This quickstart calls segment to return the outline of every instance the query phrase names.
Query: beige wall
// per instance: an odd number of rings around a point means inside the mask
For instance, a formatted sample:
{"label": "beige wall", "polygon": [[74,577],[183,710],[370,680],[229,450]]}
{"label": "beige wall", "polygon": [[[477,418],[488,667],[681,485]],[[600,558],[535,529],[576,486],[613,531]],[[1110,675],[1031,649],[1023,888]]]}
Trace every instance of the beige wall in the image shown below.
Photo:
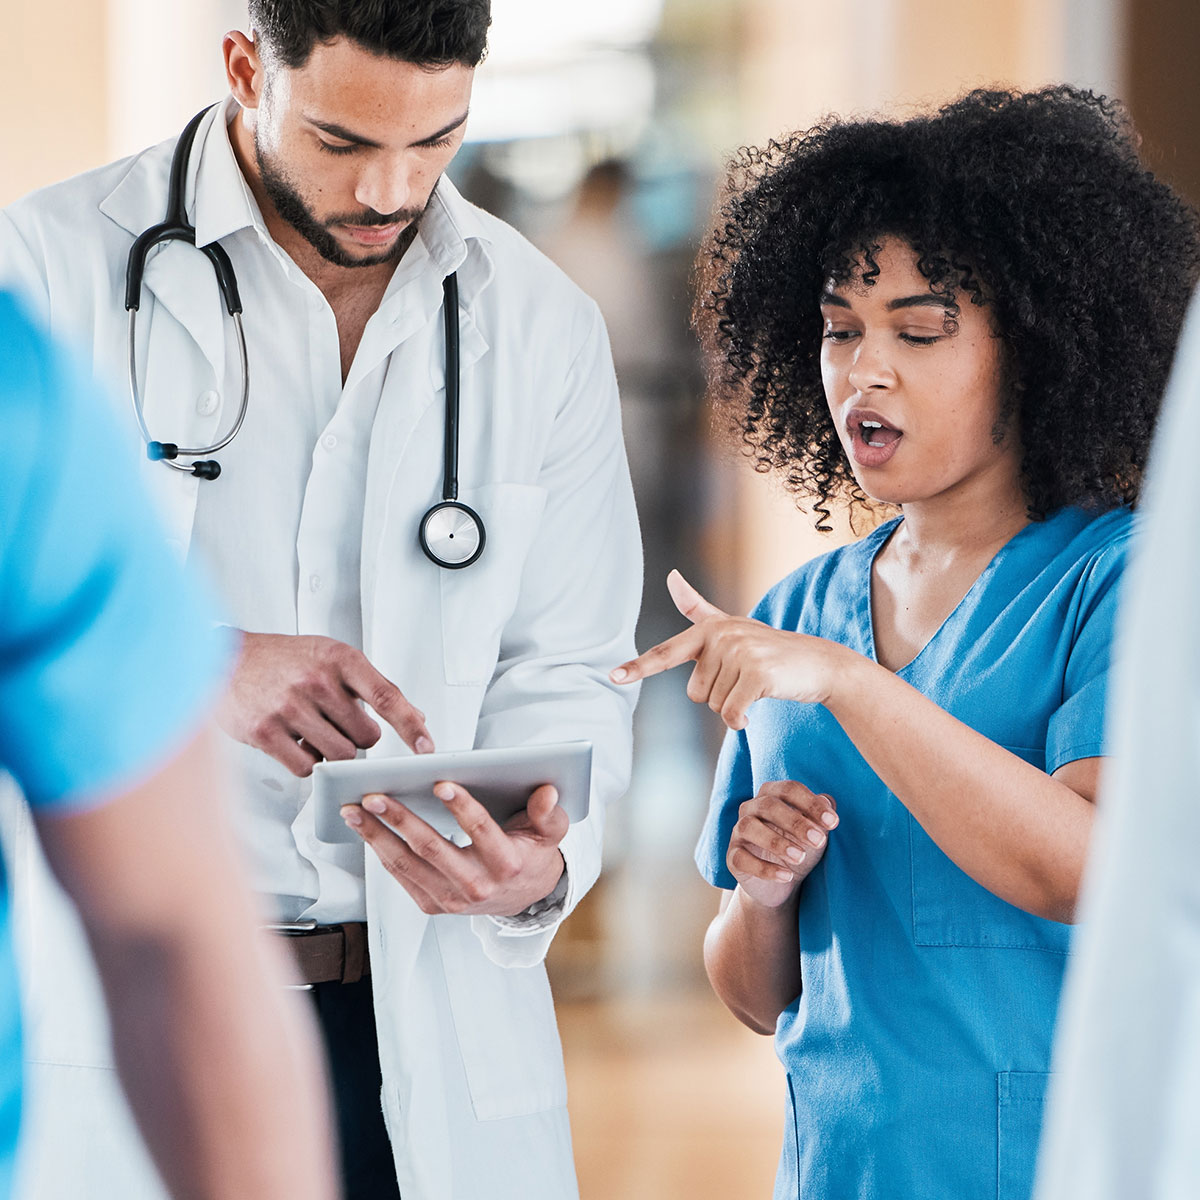
{"label": "beige wall", "polygon": [[225,29],[245,26],[245,0],[0,0],[3,9],[0,47],[0,206],[38,187],[137,150],[176,133],[195,110],[225,93],[220,44]]}
{"label": "beige wall", "polygon": [[0,55],[0,205],[44,184],[98,161],[107,136],[106,111],[107,68],[104,54],[98,51],[106,37],[107,0],[38,0],[37,4],[16,0],[2,0],[3,13]]}

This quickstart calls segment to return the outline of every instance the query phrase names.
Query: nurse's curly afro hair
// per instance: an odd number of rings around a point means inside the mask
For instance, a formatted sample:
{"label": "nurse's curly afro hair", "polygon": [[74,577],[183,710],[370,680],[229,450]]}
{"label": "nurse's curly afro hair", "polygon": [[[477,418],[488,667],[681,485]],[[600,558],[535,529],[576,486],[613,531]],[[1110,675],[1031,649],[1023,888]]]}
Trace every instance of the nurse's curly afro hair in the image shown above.
{"label": "nurse's curly afro hair", "polygon": [[719,217],[699,256],[694,320],[706,353],[714,397],[730,414],[759,470],[779,470],[793,493],[812,502],[821,529],[834,499],[864,503],[824,401],[819,360],[822,338],[819,297],[827,281],[845,282],[858,264],[869,285],[874,254],[885,236],[909,243],[933,292],[988,307],[1005,346],[1005,415],[1014,414],[1023,446],[1022,479],[1030,515],[1037,519],[1068,503],[1103,508],[1136,501],[1157,413],[1189,296],[1200,269],[1197,213],[1139,163],[1134,132],[1118,103],[1065,85],[1035,92],[974,91],[930,115],[904,121],[830,119],[810,130],[739,152],[732,161]]}

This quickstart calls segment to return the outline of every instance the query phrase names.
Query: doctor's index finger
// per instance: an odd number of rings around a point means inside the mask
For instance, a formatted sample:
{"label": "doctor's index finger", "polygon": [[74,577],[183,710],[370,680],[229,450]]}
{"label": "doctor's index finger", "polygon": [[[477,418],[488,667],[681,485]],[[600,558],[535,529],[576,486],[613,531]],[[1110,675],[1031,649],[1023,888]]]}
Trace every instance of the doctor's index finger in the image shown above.
{"label": "doctor's index finger", "polygon": [[636,658],[617,667],[610,674],[611,681],[621,684],[628,684],[663,672],[699,657],[705,642],[705,635],[698,627],[694,626],[651,648]]}
{"label": "doctor's index finger", "polygon": [[408,746],[417,753],[430,753],[434,748],[434,742],[426,726],[424,716],[404,695],[399,687],[379,672],[363,654],[357,653],[348,659],[344,674],[345,684],[396,731]]}

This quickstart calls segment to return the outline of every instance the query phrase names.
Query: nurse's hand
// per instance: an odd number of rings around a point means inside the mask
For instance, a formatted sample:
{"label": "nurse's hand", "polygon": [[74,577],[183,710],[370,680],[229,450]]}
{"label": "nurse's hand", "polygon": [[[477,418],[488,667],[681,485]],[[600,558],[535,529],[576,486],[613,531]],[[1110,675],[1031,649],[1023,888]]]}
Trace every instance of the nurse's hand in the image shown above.
{"label": "nurse's hand", "polygon": [[390,680],[379,673],[359,650],[328,637],[246,633],[230,686],[217,712],[220,727],[236,740],[262,750],[300,778],[309,776],[316,761],[353,759],[358,749],[373,746],[382,734],[379,726],[360,706],[365,701],[418,754],[435,749],[423,716]]}
{"label": "nurse's hand", "polygon": [[704,599],[676,570],[668,575],[668,588],[679,611],[692,622],[692,627],[615,669],[609,677],[616,683],[631,683],[691,661],[696,663],[687,687],[687,697],[716,711],[731,730],[745,728],[747,710],[755,701],[766,697],[824,704],[837,682],[839,664],[858,656],[845,647],[817,637],[776,629],[756,620],[729,615]]}
{"label": "nurse's hand", "polygon": [[738,820],[733,830],[726,861],[743,892],[758,904],[773,909],[784,905],[824,855],[831,829],[838,825],[835,803],[829,795],[817,794],[796,781],[776,781],[763,784],[757,795],[740,806]]}
{"label": "nurse's hand", "polygon": [[341,809],[342,818],[374,851],[385,868],[426,913],[513,916],[552,893],[566,865],[558,847],[569,826],[569,819],[559,806],[556,788],[546,784],[532,792],[526,809],[501,827],[467,790],[450,782],[436,784],[434,794],[443,802],[472,841],[468,847],[458,847],[401,803],[384,795],[365,796],[362,806],[348,805]]}

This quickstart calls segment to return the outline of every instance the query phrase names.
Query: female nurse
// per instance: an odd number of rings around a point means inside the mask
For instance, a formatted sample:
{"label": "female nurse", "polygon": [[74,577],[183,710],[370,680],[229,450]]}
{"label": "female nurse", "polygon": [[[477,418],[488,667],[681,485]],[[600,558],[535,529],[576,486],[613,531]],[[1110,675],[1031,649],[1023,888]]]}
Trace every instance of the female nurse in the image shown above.
{"label": "female nurse", "polygon": [[714,367],[714,384],[762,469],[774,469],[824,519],[834,501],[899,511],[859,541],[808,562],[769,592],[749,619],[725,615],[673,574],[668,586],[692,627],[612,673],[626,682],[694,660],[688,695],[719,713],[729,728],[697,861],[723,898],[704,945],[709,979],[725,1004],[751,1029],[774,1034],[789,1086],[788,1116],[775,1196],[784,1200],[1028,1200],[1054,1017],[1104,753],[1103,713],[1114,613],[1141,475],[1168,365],[1199,262],[1196,214],[1139,164],[1130,130],[1114,103],[1060,86],[1031,94],[977,92],[917,120],[829,123],[738,156],[715,231],[701,256],[698,326]]}

